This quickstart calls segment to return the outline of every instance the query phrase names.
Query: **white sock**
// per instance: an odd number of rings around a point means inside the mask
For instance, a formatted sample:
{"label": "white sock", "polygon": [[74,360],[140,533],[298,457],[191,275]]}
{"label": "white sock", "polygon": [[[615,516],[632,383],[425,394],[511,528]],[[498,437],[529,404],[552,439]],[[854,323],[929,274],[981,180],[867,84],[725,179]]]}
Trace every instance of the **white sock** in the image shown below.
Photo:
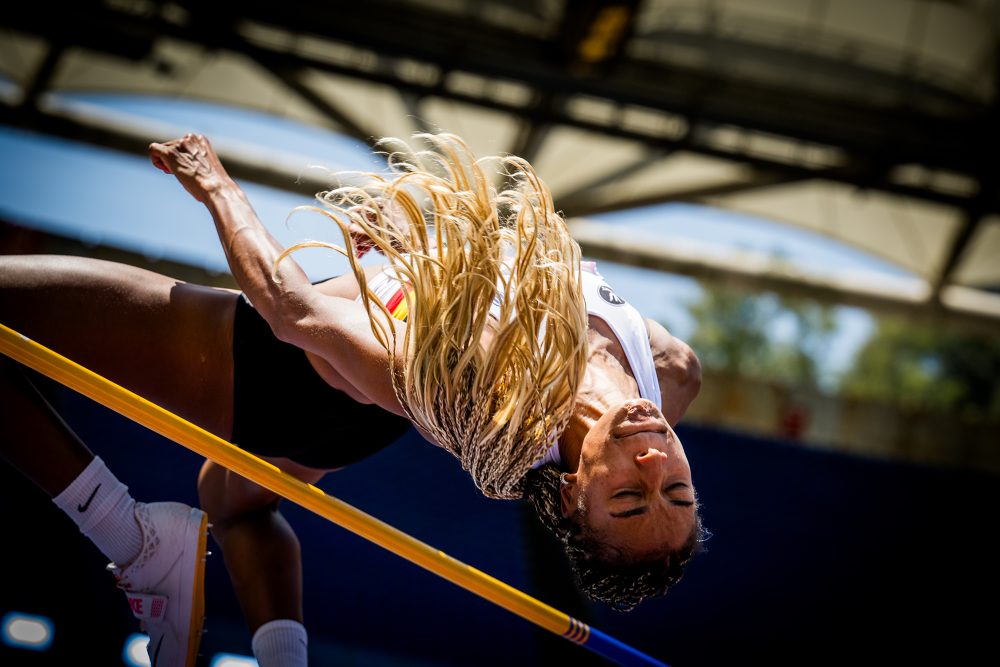
{"label": "white sock", "polygon": [[90,539],[106,557],[120,566],[130,563],[140,552],[142,545],[142,532],[134,516],[135,500],[128,494],[128,487],[118,480],[99,457],[95,458],[69,486],[53,499],[54,503],[76,523],[82,533]]}
{"label": "white sock", "polygon": [[308,662],[307,645],[307,632],[301,623],[291,620],[275,620],[261,625],[252,637],[252,647],[254,655],[258,662],[259,667],[306,667]]}

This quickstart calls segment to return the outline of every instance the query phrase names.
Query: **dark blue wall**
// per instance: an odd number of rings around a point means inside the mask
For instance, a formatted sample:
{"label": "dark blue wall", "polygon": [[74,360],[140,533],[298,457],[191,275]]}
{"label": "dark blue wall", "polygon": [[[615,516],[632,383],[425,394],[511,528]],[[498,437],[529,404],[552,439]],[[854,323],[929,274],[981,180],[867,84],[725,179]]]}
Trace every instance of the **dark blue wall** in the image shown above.
{"label": "dark blue wall", "polygon": [[[448,455],[412,436],[319,484],[327,491],[425,541],[673,665],[891,663],[964,663],[990,646],[997,627],[998,550],[991,535],[997,528],[999,479],[987,475],[854,458],[708,429],[678,428],[691,460],[706,527],[714,534],[671,594],[624,615],[586,603],[573,591],[562,554],[520,503],[484,500]],[[479,665],[606,664],[583,651],[289,503],[284,509],[303,540],[307,614],[314,665]],[[0,665],[51,665],[89,654],[97,664],[119,665],[122,638],[138,629],[99,554],[41,492],[5,465],[0,470],[6,535],[0,613],[11,609],[53,616],[57,625],[56,641],[47,655],[0,648]],[[176,499],[194,503],[198,456],[76,395],[60,391],[60,408],[81,436],[143,500]],[[220,557],[212,557],[208,571],[206,657],[221,651],[249,654],[249,639]]]}

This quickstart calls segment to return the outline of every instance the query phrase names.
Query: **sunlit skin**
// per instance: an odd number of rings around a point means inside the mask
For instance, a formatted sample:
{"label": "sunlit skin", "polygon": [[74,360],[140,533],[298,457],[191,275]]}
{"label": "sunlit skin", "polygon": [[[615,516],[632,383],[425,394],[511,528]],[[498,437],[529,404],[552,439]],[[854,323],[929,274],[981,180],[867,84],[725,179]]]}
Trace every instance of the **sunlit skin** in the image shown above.
{"label": "sunlit skin", "polygon": [[623,550],[632,558],[645,559],[681,547],[691,534],[695,520],[695,497],[690,468],[682,445],[660,408],[650,401],[639,397],[638,387],[622,355],[617,354],[617,341],[601,335],[599,328],[589,333],[591,353],[584,382],[578,396],[573,418],[560,443],[563,466],[569,471],[561,488],[563,515],[571,517],[585,505],[588,526],[606,542]]}

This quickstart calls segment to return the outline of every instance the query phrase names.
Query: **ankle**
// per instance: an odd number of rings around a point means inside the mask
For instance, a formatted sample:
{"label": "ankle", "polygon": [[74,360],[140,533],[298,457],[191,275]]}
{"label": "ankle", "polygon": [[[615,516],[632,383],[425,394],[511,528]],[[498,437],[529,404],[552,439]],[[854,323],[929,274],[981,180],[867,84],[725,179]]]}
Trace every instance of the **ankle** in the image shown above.
{"label": "ankle", "polygon": [[307,642],[307,634],[303,625],[297,621],[286,619],[281,619],[268,622],[258,628],[252,639],[252,646],[254,654],[260,667],[306,667],[308,661]]}

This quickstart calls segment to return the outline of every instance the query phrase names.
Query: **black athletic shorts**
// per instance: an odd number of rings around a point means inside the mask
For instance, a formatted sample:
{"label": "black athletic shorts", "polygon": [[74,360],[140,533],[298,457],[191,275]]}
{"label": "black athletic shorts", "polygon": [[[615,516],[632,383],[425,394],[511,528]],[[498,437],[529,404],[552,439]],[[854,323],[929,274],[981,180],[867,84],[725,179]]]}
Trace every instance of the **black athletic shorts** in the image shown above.
{"label": "black athletic shorts", "polygon": [[241,293],[236,306],[233,347],[234,365],[234,408],[233,443],[259,456],[286,457],[306,466],[322,469],[344,467],[377,452],[400,438],[410,428],[410,421],[374,405],[358,403],[345,393],[330,386],[318,375],[301,349],[278,340],[267,323]]}

